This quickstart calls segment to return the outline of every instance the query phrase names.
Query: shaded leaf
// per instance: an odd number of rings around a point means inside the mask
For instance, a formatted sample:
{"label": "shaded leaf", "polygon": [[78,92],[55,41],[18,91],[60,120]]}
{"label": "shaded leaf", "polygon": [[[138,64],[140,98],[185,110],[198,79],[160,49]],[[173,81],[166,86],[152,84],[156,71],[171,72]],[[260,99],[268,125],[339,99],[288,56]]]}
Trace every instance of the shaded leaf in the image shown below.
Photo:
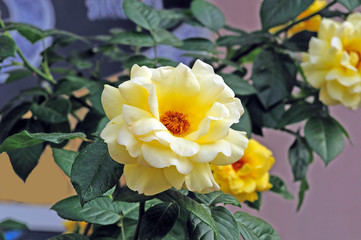
{"label": "shaded leaf", "polygon": [[235,206],[241,207],[241,205],[239,201],[233,196],[229,194],[227,194],[221,191],[215,191],[210,193],[204,194],[202,194],[194,192],[195,198],[208,206],[214,206],[217,204],[221,203],[225,205],[229,204]]}
{"label": "shaded leaf", "polygon": [[287,186],[286,185],[282,179],[276,176],[272,176],[271,174],[269,182],[273,185],[271,189],[269,190],[275,193],[279,194],[285,198],[285,199],[290,200],[288,199],[293,199],[293,195],[287,190]]}
{"label": "shaded leaf", "polygon": [[179,46],[178,48],[185,50],[192,51],[202,51],[211,52],[215,51],[215,45],[209,40],[205,38],[188,38],[183,40],[183,45]]}
{"label": "shaded leaf", "polygon": [[183,42],[170,32],[164,29],[159,28],[152,31],[151,32],[151,33],[156,43],[165,45],[176,46],[182,46]]}
{"label": "shaded leaf", "polygon": [[306,178],[306,174],[308,169],[309,164],[313,161],[313,156],[312,151],[303,137],[298,136],[293,143],[290,148],[288,153],[290,165],[291,165],[292,170],[294,178],[294,181],[299,181],[305,178]]}
{"label": "shaded leaf", "polygon": [[230,211],[224,207],[220,206],[216,206],[211,208],[212,217],[213,217],[217,224],[220,234],[219,240],[239,240],[240,238],[236,220],[235,219]]}
{"label": "shaded leaf", "polygon": [[123,10],[126,16],[135,23],[140,26],[148,30],[151,30],[155,29],[159,26],[160,20],[160,19],[156,10],[142,2],[138,1],[130,0],[124,0],[123,3]]}
{"label": "shaded leaf", "polygon": [[225,25],[225,18],[222,12],[214,5],[210,3],[203,0],[196,0],[191,3],[191,10],[195,18],[205,26],[214,32],[216,32]]}
{"label": "shaded leaf", "polygon": [[239,122],[232,125],[231,128],[240,131],[244,131],[246,132],[248,137],[250,138],[252,134],[252,123],[248,109],[247,110],[245,106],[244,108],[244,112],[239,121]]}
{"label": "shaded leaf", "polygon": [[297,33],[294,35],[289,39],[288,39],[283,43],[285,47],[293,51],[303,52],[307,52],[309,47],[309,42],[312,37],[316,37],[317,36],[316,32],[304,31]]}
{"label": "shaded leaf", "polygon": [[16,44],[13,39],[12,39],[9,37],[4,35],[0,35],[0,47],[1,45],[0,52],[0,62],[9,57],[14,57],[16,53],[16,48],[17,50]]}
{"label": "shaded leaf", "polygon": [[350,11],[352,11],[357,7],[361,5],[361,0],[338,0],[338,2],[342,4],[344,6]]}
{"label": "shaded leaf", "polygon": [[71,176],[71,169],[75,159],[79,153],[74,151],[67,150],[59,148],[52,148],[53,153],[53,157],[57,165],[62,169],[65,174],[69,177]]}
{"label": "shaded leaf", "polygon": [[213,231],[208,225],[203,222],[197,217],[191,213],[190,213],[188,218],[187,225],[188,236],[190,240],[198,240],[202,239],[207,240],[212,240],[216,239],[215,235]]}
{"label": "shaded leaf", "polygon": [[15,30],[17,31],[24,37],[29,41],[32,43],[34,43],[40,40],[44,37],[44,31],[39,28],[35,26],[29,24],[23,23],[18,23],[12,22],[6,24],[6,30]]}
{"label": "shaded leaf", "polygon": [[151,199],[155,197],[153,196],[146,196],[143,194],[138,194],[137,192],[130,189],[126,186],[122,187],[117,186],[113,194],[113,197],[114,201],[133,202],[146,201]]}
{"label": "shaded leaf", "polygon": [[251,95],[257,93],[257,90],[248,82],[234,74],[220,74],[220,75],[224,80],[227,85],[234,91],[236,95],[242,96]]}
{"label": "shaded leaf", "polygon": [[112,159],[109,154],[107,144],[102,141],[99,141],[91,144],[82,149],[75,159],[71,169],[71,181],[83,204],[101,195],[113,187],[119,180],[123,172],[123,166]]}
{"label": "shaded leaf", "polygon": [[124,32],[121,32],[111,37],[111,38],[108,42],[112,44],[120,44],[124,45],[137,46],[150,47],[154,46],[155,43],[152,37],[148,34],[141,32],[135,32],[128,31]]}
{"label": "shaded leaf", "polygon": [[20,222],[16,220],[11,219],[7,219],[0,222],[0,231],[13,230],[28,230],[28,228],[26,224],[22,222]]}
{"label": "shaded leaf", "polygon": [[302,179],[298,195],[298,201],[297,210],[298,212],[303,203],[305,195],[305,193],[309,188],[308,182],[307,181],[305,177],[304,179]]}
{"label": "shaded leaf", "polygon": [[35,116],[37,116],[40,120],[52,123],[59,123],[63,122],[68,121],[68,116],[67,116],[69,113],[71,108],[71,104],[69,100],[60,98],[61,99],[55,99],[48,101],[43,105],[39,105],[35,103],[34,102],[31,106],[31,110]]}

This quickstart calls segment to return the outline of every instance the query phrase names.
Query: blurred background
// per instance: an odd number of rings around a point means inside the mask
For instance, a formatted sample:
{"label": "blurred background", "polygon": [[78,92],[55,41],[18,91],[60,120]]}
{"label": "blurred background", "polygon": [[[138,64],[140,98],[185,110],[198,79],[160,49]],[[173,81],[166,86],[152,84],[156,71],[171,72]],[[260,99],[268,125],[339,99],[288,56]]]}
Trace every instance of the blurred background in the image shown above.
{"label": "blurred background", "polygon": [[[350,135],[353,145],[347,142],[344,151],[326,168],[323,162],[316,156],[310,167],[308,175],[310,190],[306,192],[305,201],[299,212],[296,212],[297,200],[285,200],[280,196],[270,192],[264,193],[261,211],[256,211],[243,206],[243,210],[267,220],[276,230],[283,240],[302,240],[307,239],[316,240],[361,239],[361,158],[361,130],[360,126],[361,110],[354,111],[341,107],[331,107],[332,115],[345,126]],[[62,221],[55,212],[48,210],[52,204],[74,193],[71,185],[66,177],[51,158],[51,153],[48,149],[41,159],[38,166],[30,175],[25,185],[14,173],[9,160],[6,154],[0,155],[0,221],[8,218],[12,218],[26,222],[31,230],[46,232],[64,232]],[[122,0],[64,0],[60,1],[52,0],[0,0],[0,9],[2,18],[9,21],[30,23],[43,29],[56,28],[87,36],[97,35],[107,33],[109,29],[118,27],[131,28],[132,26],[125,18],[121,8]],[[298,183],[294,183],[288,159],[288,149],[294,139],[287,134],[265,129],[263,138],[255,137],[263,144],[273,151],[276,162],[270,173],[284,179],[290,192],[297,198]],[[249,31],[260,29],[259,11],[261,0],[212,0],[223,12],[229,25]],[[5,79],[3,72],[0,76],[0,107],[20,90],[34,84],[31,79],[14,82],[14,84],[1,85],[1,79]],[[27,43],[19,36],[13,36],[33,64],[39,64],[39,56],[42,46]],[[186,25],[179,25],[172,31],[180,38],[199,36],[206,36],[210,34],[202,29],[193,28]],[[190,0],[184,1],[164,0],[146,0],[145,2],[156,8],[189,7]],[[182,57],[180,51],[169,48],[158,49],[159,53],[173,56],[173,60],[185,62],[189,60]],[[120,67],[110,63],[101,75],[111,75],[120,71]],[[44,44],[50,44],[50,39]],[[149,51],[149,57],[153,51]]]}

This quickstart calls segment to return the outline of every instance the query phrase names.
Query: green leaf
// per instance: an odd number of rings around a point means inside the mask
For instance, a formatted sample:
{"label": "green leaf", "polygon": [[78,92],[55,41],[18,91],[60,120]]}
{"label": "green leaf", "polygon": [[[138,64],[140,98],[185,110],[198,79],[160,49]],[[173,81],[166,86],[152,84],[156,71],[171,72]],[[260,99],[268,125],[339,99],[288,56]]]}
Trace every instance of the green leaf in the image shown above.
{"label": "green leaf", "polygon": [[214,240],[216,239],[215,235],[211,228],[197,217],[191,213],[190,212],[187,222],[187,227],[188,235],[190,240],[197,240],[201,239]]}
{"label": "green leaf", "polygon": [[184,21],[188,18],[184,12],[180,9],[160,9],[162,10],[157,10],[158,15],[160,19],[159,28],[167,29],[175,27],[179,24]]}
{"label": "green leaf", "polygon": [[140,26],[148,30],[152,30],[156,29],[159,25],[160,21],[160,19],[156,10],[142,2],[138,1],[130,0],[124,0],[123,5],[123,10],[126,16],[135,23]]}
{"label": "green leaf", "polygon": [[279,194],[284,197],[284,198],[288,200],[293,199],[293,195],[287,190],[287,186],[286,185],[282,179],[276,176],[271,175],[270,178],[270,183],[273,185],[271,189],[269,190],[275,193]]}
{"label": "green leaf", "polygon": [[235,219],[230,211],[224,207],[220,206],[216,206],[211,208],[212,217],[214,218],[218,227],[220,235],[219,239],[222,240],[239,240],[240,238],[237,223]]}
{"label": "green leaf", "polygon": [[191,10],[195,18],[205,26],[207,27],[214,32],[216,32],[225,25],[225,18],[222,12],[214,5],[210,3],[203,0],[196,0],[192,2],[191,6]]}
{"label": "green leaf", "polygon": [[107,117],[102,114],[98,113],[97,111],[91,110],[90,110],[85,117],[82,122],[78,122],[77,127],[76,125],[75,131],[83,132],[87,135],[90,135],[96,133],[100,133],[108,122],[109,121]]}
{"label": "green leaf", "polygon": [[304,31],[297,33],[294,35],[289,39],[288,39],[283,43],[285,47],[293,51],[300,52],[307,52],[309,47],[309,42],[312,37],[316,37],[317,36],[316,32]]}
{"label": "green leaf", "polygon": [[52,29],[44,31],[44,35],[47,37],[50,36],[59,35],[57,36],[67,37],[71,39],[72,40],[78,40],[82,41],[86,43],[90,43],[88,39],[79,35],[66,31],[57,29]]}
{"label": "green leaf", "polygon": [[113,187],[119,180],[123,172],[123,165],[113,161],[108,152],[107,144],[101,141],[90,144],[81,150],[77,157],[75,159],[71,171],[71,181],[83,204],[101,195]]}
{"label": "green leaf", "polygon": [[322,117],[311,117],[307,122],[304,129],[305,137],[309,146],[322,158],[327,166],[334,158],[340,154],[343,149],[344,145],[343,133],[342,132],[338,125],[334,123],[331,119]]}
{"label": "green leaf", "polygon": [[60,80],[56,86],[55,91],[56,94],[60,95],[64,94],[71,95],[73,92],[83,88],[89,88],[94,86],[95,84],[96,86],[96,82],[90,80],[86,78],[75,76],[66,76],[65,79]]}
{"label": "green leaf", "polygon": [[228,35],[230,36],[223,36],[219,37],[216,41],[217,46],[229,47],[242,44],[241,43],[240,38],[240,36],[232,35]]}
{"label": "green leaf", "polygon": [[0,231],[15,230],[28,230],[28,228],[26,224],[18,221],[16,220],[11,219],[7,219],[0,222]]}
{"label": "green leaf", "polygon": [[4,235],[3,234],[1,230],[0,232],[0,240],[6,240]]}
{"label": "green leaf", "polygon": [[138,220],[139,216],[139,203],[135,203],[123,202],[118,206],[120,206],[123,217],[126,218],[131,219]]}
{"label": "green leaf", "polygon": [[159,28],[152,31],[151,32],[151,33],[156,43],[160,44],[173,46],[177,47],[178,46],[182,46],[183,44],[182,40],[179,39],[174,35],[170,32],[164,29]]}
{"label": "green leaf", "polygon": [[44,149],[44,145],[42,144],[38,144],[36,145],[30,146],[10,151],[7,152],[9,156],[13,169],[18,176],[25,182],[27,178],[32,171],[37,165],[40,157]]}
{"label": "green leaf", "polygon": [[305,102],[298,104],[294,104],[284,113],[279,121],[278,120],[277,128],[281,128],[286,126],[287,125],[293,124],[307,119],[317,114],[322,109],[322,105],[318,104],[312,104]]}
{"label": "green leaf", "polygon": [[303,203],[305,195],[305,193],[309,188],[308,182],[307,181],[305,177],[304,179],[302,179],[298,195],[298,201],[297,210],[298,212]]}
{"label": "green leaf", "polygon": [[71,176],[71,169],[75,159],[78,155],[80,153],[73,151],[67,150],[59,148],[52,148],[53,154],[54,159],[57,165],[62,169],[65,174],[69,177]]}
{"label": "green leaf", "polygon": [[192,51],[199,51],[214,52],[215,50],[215,45],[209,40],[205,38],[188,38],[183,40],[183,45],[179,46],[178,48],[185,50]]}
{"label": "green leaf", "polygon": [[5,152],[13,151],[14,150],[23,148],[39,144],[43,142],[49,142],[58,144],[64,141],[64,140],[77,138],[77,137],[81,138],[85,138],[86,136],[82,133],[74,132],[76,133],[36,133],[32,134],[25,130],[21,132],[13,135],[7,138],[0,146],[0,153]]}
{"label": "green leaf", "polygon": [[248,137],[250,138],[252,133],[252,123],[248,109],[247,110],[245,106],[244,108],[244,112],[239,121],[239,122],[232,125],[231,128],[240,131],[244,131],[246,132]]}
{"label": "green leaf", "polygon": [[113,192],[113,197],[114,201],[118,201],[129,202],[134,203],[132,202],[146,201],[151,199],[155,197],[153,196],[146,196],[143,194],[139,194],[135,191],[132,190],[125,186],[123,187],[119,187],[117,186],[114,193]]}
{"label": "green leaf", "polygon": [[[32,75],[32,72],[26,69],[16,69],[5,73],[9,74],[9,76],[6,81],[6,83],[9,83],[17,81]],[[0,51],[4,50],[2,47]]]}
{"label": "green leaf", "polygon": [[16,44],[14,41],[14,40],[9,37],[4,35],[0,35],[0,47],[1,45],[0,52],[0,62],[9,57],[15,57],[16,51],[17,49]]}
{"label": "green leaf", "polygon": [[262,25],[262,30],[267,30],[272,27],[284,24],[291,20],[296,18],[296,17],[310,6],[315,0],[264,0],[261,6],[260,13]]}
{"label": "green leaf", "polygon": [[313,156],[312,151],[303,137],[297,136],[295,140],[291,146],[288,153],[289,159],[290,164],[291,166],[294,178],[294,181],[298,181],[303,179],[306,178],[306,174],[308,169],[309,164],[313,161]]}
{"label": "green leaf", "polygon": [[48,240],[87,240],[89,239],[85,236],[81,234],[75,233],[71,233],[69,234],[64,234],[49,238]]}
{"label": "green leaf", "polygon": [[162,239],[172,228],[178,216],[179,212],[179,207],[176,203],[161,203],[154,206],[148,209],[142,219],[142,223],[140,229],[139,235],[140,239]]}
{"label": "green leaf", "polygon": [[234,74],[220,74],[220,75],[224,80],[227,85],[234,91],[236,95],[243,96],[251,95],[257,93],[257,90],[248,82]]}
{"label": "green leaf", "polygon": [[272,227],[272,226],[265,221],[257,217],[252,216],[247,213],[243,212],[235,212],[234,216],[238,224],[240,232],[242,236],[245,240],[279,240],[281,239],[277,233]]}
{"label": "green leaf", "polygon": [[262,50],[256,58],[253,68],[252,75],[254,87],[258,90],[258,97],[263,105],[266,109],[280,101],[286,98],[291,92],[294,85],[297,71],[297,69],[292,60],[288,55],[283,54],[275,52],[272,48],[268,48],[263,50]]}
{"label": "green leaf", "polygon": [[71,108],[71,104],[69,100],[61,98],[57,99],[55,99],[48,101],[43,105],[39,105],[35,103],[34,102],[31,106],[31,110],[35,116],[37,116],[40,120],[52,123],[59,123],[63,122],[68,121],[68,116],[67,116],[69,113]]}
{"label": "green leaf", "polygon": [[355,8],[361,5],[361,0],[338,0],[338,2],[342,4],[344,6],[350,11],[352,12]]}
{"label": "green leaf", "polygon": [[135,46],[150,47],[154,46],[155,43],[152,37],[148,34],[142,32],[138,32],[126,31],[127,32],[122,32],[118,33],[114,36],[112,36],[108,43]]}
{"label": "green leaf", "polygon": [[221,191],[216,191],[206,194],[202,194],[194,192],[193,194],[194,194],[196,199],[209,206],[214,206],[217,204],[221,203],[225,205],[229,204],[234,206],[241,207],[241,205],[239,201],[233,196],[229,194],[227,194]]}
{"label": "green leaf", "polygon": [[219,237],[219,231],[216,224],[214,220],[208,211],[201,205],[192,199],[175,190],[171,189],[168,190],[158,195],[157,197],[163,200],[171,198],[174,201],[182,208],[184,208],[210,227],[215,233],[218,240]]}
{"label": "green leaf", "polygon": [[23,23],[18,23],[12,22],[6,24],[6,30],[15,30],[17,31],[24,37],[29,41],[32,43],[34,43],[40,40],[44,37],[44,31],[37,27],[29,24]]}
{"label": "green leaf", "polygon": [[59,216],[65,219],[75,221],[85,221],[91,223],[105,225],[114,224],[120,220],[120,212],[121,214],[120,202],[113,202],[111,198],[107,196],[98,197],[81,206],[79,196],[72,196],[56,203],[51,209],[57,212]]}

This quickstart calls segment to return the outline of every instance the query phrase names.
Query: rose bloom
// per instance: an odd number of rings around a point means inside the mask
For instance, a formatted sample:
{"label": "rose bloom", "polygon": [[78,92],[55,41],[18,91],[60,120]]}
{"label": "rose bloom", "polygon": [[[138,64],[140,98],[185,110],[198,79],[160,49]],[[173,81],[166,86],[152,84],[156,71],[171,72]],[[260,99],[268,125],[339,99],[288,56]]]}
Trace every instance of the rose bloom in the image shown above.
{"label": "rose bloom", "polygon": [[[63,225],[66,231],[65,233],[83,233],[86,227],[87,223],[82,221],[81,222],[75,221],[71,221],[67,220],[63,222]],[[93,233],[92,232],[92,229],[90,229],[89,234]]]}
{"label": "rose bloom", "polygon": [[[299,32],[307,30],[308,31],[310,31],[317,32],[319,28],[322,17],[318,14],[308,19],[297,24],[291,28],[287,31],[287,36],[290,37],[294,35]],[[312,14],[319,11],[324,8],[327,4],[327,0],[315,0],[308,8],[299,15],[297,16],[296,21],[311,15]],[[281,25],[283,26],[278,26],[271,29],[270,30],[271,33],[274,33],[286,26],[287,25]]]}
{"label": "rose bloom", "polygon": [[312,86],[320,89],[320,93],[319,97],[322,102],[327,105],[334,105],[340,103],[349,108],[356,109],[360,107],[361,101],[361,63],[360,59],[361,55],[361,13],[353,13],[347,17],[346,21],[342,23],[329,19],[323,19],[318,32],[318,37],[310,40],[308,53],[303,54],[301,65],[307,79]]}
{"label": "rose bloom", "polygon": [[269,182],[269,174],[268,172],[273,165],[275,161],[271,151],[254,139],[250,139],[247,147],[242,158],[230,165],[224,166],[212,166],[213,174],[216,181],[220,186],[220,190],[226,193],[228,193],[236,197],[241,202],[246,201],[250,201],[252,202],[258,199],[257,192],[265,191],[269,190],[272,186]]}
{"label": "rose bloom", "polygon": [[248,142],[244,132],[237,131],[230,129],[231,125],[238,122],[240,117],[243,113],[243,108],[240,101],[219,75],[215,74],[211,66],[197,59],[192,69],[182,64],[175,67],[162,67],[154,69],[134,65],[131,70],[130,80],[123,83],[117,88],[106,85],[102,95],[102,102],[104,110],[110,121],[100,135],[108,145],[110,155],[115,161],[124,164],[124,177],[129,188],[145,195],[153,195],[174,187],[178,189],[184,187],[190,191],[201,192],[207,192],[220,189],[214,179],[210,167],[210,163],[217,165],[228,165],[238,160],[243,154]]}

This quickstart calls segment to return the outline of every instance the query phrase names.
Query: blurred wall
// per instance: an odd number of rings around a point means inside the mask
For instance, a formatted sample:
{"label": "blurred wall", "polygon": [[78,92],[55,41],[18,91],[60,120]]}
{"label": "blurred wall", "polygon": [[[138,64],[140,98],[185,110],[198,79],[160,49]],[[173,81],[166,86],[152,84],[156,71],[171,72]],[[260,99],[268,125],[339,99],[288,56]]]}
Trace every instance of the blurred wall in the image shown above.
{"label": "blurred wall", "polygon": [[[276,194],[269,192],[263,194],[263,203],[259,212],[243,207],[243,209],[254,215],[264,218],[273,225],[283,240],[354,240],[361,239],[361,121],[361,110],[353,111],[338,105],[338,107],[331,107],[331,112],[334,117],[343,124],[350,135],[353,146],[346,142],[344,151],[326,168],[322,160],[316,155],[307,175],[310,185],[310,190],[306,192],[305,201],[299,212],[296,212],[297,200],[285,200]],[[286,134],[271,130],[265,130],[263,138],[256,138],[273,151],[276,162],[270,173],[282,177],[293,195],[297,197],[299,183],[294,183],[288,159],[288,149],[294,140],[294,138]],[[248,31],[260,29],[259,11],[261,0],[252,1],[246,0],[214,0],[215,4],[222,10],[229,25],[239,27]]]}

